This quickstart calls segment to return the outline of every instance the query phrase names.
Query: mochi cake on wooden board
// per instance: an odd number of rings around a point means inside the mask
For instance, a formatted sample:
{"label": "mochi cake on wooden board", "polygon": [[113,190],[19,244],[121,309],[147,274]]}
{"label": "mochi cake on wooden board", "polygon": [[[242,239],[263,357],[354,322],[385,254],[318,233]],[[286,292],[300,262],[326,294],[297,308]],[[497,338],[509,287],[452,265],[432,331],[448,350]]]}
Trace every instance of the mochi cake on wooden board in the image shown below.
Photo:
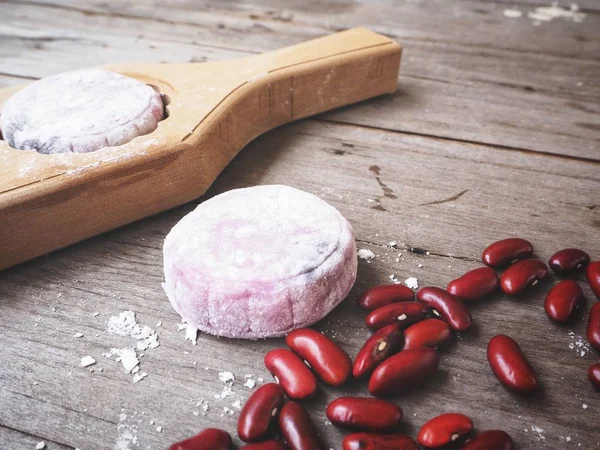
{"label": "mochi cake on wooden board", "polygon": [[[230,61],[190,64],[115,64],[103,68],[137,79],[158,89],[166,103],[167,118],[159,123],[156,130],[117,147],[109,147],[90,153],[67,153],[51,155],[13,149],[4,140],[0,143],[0,270],[78,241],[187,202],[203,195],[221,171],[249,141],[268,130],[285,123],[396,90],[402,47],[390,39],[363,28],[356,28],[276,51]],[[0,106],[22,86],[0,89]]]}

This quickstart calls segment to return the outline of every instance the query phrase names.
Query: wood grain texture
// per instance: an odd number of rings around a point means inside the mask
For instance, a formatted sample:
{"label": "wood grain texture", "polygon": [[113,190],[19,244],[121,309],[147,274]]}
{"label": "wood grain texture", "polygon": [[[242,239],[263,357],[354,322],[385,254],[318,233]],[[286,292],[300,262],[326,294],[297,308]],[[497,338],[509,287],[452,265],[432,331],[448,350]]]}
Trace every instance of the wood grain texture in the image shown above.
{"label": "wood grain texture", "polygon": [[[377,256],[370,264],[360,259],[357,284],[346,301],[317,326],[354,356],[368,335],[364,322],[365,313],[354,306],[355,297],[366,287],[416,275],[421,285],[442,285],[476,266],[485,245],[512,234],[532,240],[536,256],[546,261],[559,247],[583,247],[596,259],[600,258],[600,181],[597,122],[599,90],[597,74],[598,16],[591,13],[582,24],[554,21],[537,29],[525,20],[513,22],[502,17],[503,5],[486,2],[382,2],[382,12],[369,11],[369,2],[288,2],[268,0],[250,3],[226,2],[191,7],[189,2],[176,2],[169,9],[159,3],[78,2],[76,7],[92,14],[29,3],[3,8],[0,72],[0,84],[22,83],[20,76],[38,77],[63,70],[120,60],[153,61],[217,60],[266,50],[327,32],[322,24],[345,27],[354,23],[377,22],[391,34],[410,38],[404,56],[400,92],[392,96],[275,130],[246,146],[202,200],[230,189],[261,184],[282,183],[314,193],[339,209],[354,226],[359,248],[370,248]],[[251,393],[243,385],[245,373],[271,380],[261,361],[268,350],[286,345],[280,340],[246,342],[201,335],[195,347],[177,329],[178,319],[162,291],[162,242],[169,229],[198,203],[194,202],[0,273],[0,362],[0,448],[29,449],[39,438],[47,441],[49,449],[160,448],[211,425],[235,431],[237,412],[231,417],[222,410]],[[414,436],[419,426],[439,412],[458,411],[471,415],[478,430],[501,428],[512,434],[518,449],[595,449],[599,447],[600,394],[587,382],[586,370],[599,354],[569,345],[583,338],[593,295],[581,275],[577,276],[587,300],[573,322],[565,327],[550,323],[543,310],[543,298],[556,279],[550,277],[527,295],[514,300],[499,294],[472,307],[475,327],[443,352],[440,374],[423,388],[394,400],[406,411],[401,430]],[[492,375],[484,353],[488,340],[497,333],[509,334],[517,340],[540,377],[542,392],[530,400],[508,393]],[[139,359],[148,377],[135,385],[115,360],[102,357],[103,352],[136,344],[132,338],[106,334],[105,321],[127,308],[137,312],[138,323],[157,329],[160,345]],[[325,404],[341,394],[368,395],[364,385],[353,383],[343,389],[322,388],[319,397],[306,404],[328,447],[339,449],[343,432],[325,423]],[[212,397],[224,390],[217,373],[225,369],[235,372],[234,396],[220,401]],[[79,367],[80,358],[89,354],[98,361],[93,371]],[[518,128],[491,123],[481,118],[503,117]],[[201,398],[211,405],[205,416],[196,405]],[[589,123],[591,127],[574,130],[573,122]],[[397,241],[401,249],[388,248],[389,241]],[[49,26],[42,17],[56,17]]]}
{"label": "wood grain texture", "polygon": [[[221,51],[224,58],[269,50],[361,24],[410,44],[410,50],[405,52],[400,91],[390,100],[369,103],[358,109],[336,113],[330,117],[335,120],[395,130],[581,157],[598,160],[598,101],[599,45],[594,34],[600,22],[600,14],[591,13],[581,24],[559,19],[535,28],[527,18],[520,21],[504,17],[502,9],[483,2],[407,2],[397,7],[391,2],[372,7],[369,3],[332,2],[328,8],[304,7],[295,3],[256,4],[220,3],[200,7],[193,2],[182,0],[167,6],[150,2],[60,2],[7,4],[6,44],[0,51],[0,72],[39,77],[66,70],[115,61],[171,61],[216,59]],[[47,23],[47,13],[60,17],[60,23]],[[28,13],[24,20],[22,10]]]}

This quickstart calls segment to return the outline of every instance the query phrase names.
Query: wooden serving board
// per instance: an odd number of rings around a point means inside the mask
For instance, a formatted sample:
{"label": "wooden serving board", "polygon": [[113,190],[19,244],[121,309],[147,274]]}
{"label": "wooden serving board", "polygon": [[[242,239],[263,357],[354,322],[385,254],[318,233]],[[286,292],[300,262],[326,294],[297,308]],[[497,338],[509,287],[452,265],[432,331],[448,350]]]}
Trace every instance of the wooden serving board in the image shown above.
{"label": "wooden serving board", "polygon": [[[402,48],[392,40],[363,28],[356,28],[283,49],[250,57],[213,63],[173,64],[114,64],[104,68],[137,79],[157,88],[164,96],[168,116],[154,132],[134,139],[126,144],[85,154],[71,153],[48,155],[12,149],[4,140],[0,144],[0,270],[89,237],[187,202],[204,194],[219,174],[243,147],[257,136],[279,125],[396,90]],[[0,106],[22,86],[0,90]]]}

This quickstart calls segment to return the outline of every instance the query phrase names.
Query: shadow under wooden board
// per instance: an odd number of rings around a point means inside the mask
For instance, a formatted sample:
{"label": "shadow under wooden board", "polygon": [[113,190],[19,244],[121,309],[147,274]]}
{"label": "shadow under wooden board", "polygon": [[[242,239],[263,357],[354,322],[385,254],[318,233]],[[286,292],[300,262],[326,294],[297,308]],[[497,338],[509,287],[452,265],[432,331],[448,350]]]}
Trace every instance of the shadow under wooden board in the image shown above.
{"label": "shadow under wooden board", "polygon": [[[199,335],[197,346],[185,340],[185,330],[178,331],[179,318],[172,310],[162,290],[162,242],[169,229],[195,206],[194,202],[0,273],[0,306],[4,318],[0,372],[0,429],[7,428],[1,436],[9,443],[26,442],[31,434],[47,441],[49,448],[162,448],[205,427],[218,426],[234,433],[238,409],[252,391],[243,384],[272,381],[262,362],[267,350],[285,346],[282,339],[249,342]],[[397,278],[417,277],[421,285],[441,285],[477,266],[482,248],[497,238],[518,234],[534,242],[536,256],[546,260],[558,247],[577,246],[599,256],[597,211],[589,206],[600,183],[595,167],[589,163],[442,141],[310,120],[269,133],[250,144],[225,170],[205,198],[233,188],[262,184],[284,183],[314,193],[337,207],[354,225],[359,248],[370,248],[377,256],[369,262],[360,259],[358,280],[347,301],[316,326],[354,356],[369,334],[364,325],[365,314],[353,304],[358,294],[365,288]],[[405,410],[405,420],[399,431],[414,435],[420,425],[433,416],[446,411],[460,411],[472,417],[478,430],[498,428],[508,430],[520,449],[597,448],[598,396],[585,377],[587,366],[598,357],[583,344],[587,311],[594,298],[581,276],[577,276],[587,298],[582,313],[565,328],[550,323],[543,310],[543,297],[554,281],[549,279],[518,299],[497,295],[471,308],[476,326],[443,351],[440,373],[424,387],[394,400]],[[517,339],[539,376],[542,390],[530,400],[509,393],[491,374],[484,351],[490,337],[503,332]],[[136,339],[106,333],[106,321],[126,310],[136,311],[136,321],[157,331],[160,347],[146,350],[140,358],[140,371],[149,375],[136,384],[114,359],[102,356],[113,348],[134,347]],[[339,449],[343,432],[326,422],[325,404],[341,395],[368,395],[364,384],[353,382],[341,389],[321,388],[316,398],[305,404],[328,447]],[[218,375],[229,370],[237,377],[229,391]],[[80,357],[91,355],[98,363],[84,370],[80,365]],[[578,224],[576,233],[564,229],[565,220]],[[389,247],[392,240],[401,248]]]}

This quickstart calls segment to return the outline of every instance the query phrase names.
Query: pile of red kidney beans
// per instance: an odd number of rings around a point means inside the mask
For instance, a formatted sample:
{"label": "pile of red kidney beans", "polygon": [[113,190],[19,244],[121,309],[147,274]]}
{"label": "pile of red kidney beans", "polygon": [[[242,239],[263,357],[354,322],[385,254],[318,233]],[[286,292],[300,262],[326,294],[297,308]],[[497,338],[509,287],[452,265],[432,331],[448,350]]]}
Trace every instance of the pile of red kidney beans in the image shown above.
{"label": "pile of red kidney beans", "polygon": [[[250,396],[240,413],[237,432],[246,450],[316,450],[325,449],[306,410],[299,402],[315,394],[318,378],[327,385],[339,387],[351,378],[368,380],[368,389],[374,398],[342,397],[331,402],[326,409],[327,417],[334,425],[354,431],[343,439],[343,450],[419,450],[418,444],[407,435],[389,433],[403,418],[402,408],[384,398],[397,396],[420,385],[437,371],[440,359],[437,348],[453,338],[453,333],[469,330],[473,319],[465,305],[490,295],[499,288],[508,295],[517,295],[534,286],[549,273],[545,262],[529,258],[533,253],[533,244],[521,238],[510,238],[496,242],[485,249],[481,258],[487,266],[473,270],[450,282],[446,290],[435,287],[423,287],[415,294],[408,287],[398,284],[377,286],[366,291],[358,299],[358,306],[368,311],[365,324],[374,331],[353,360],[335,343],[323,334],[308,328],[294,330],[286,336],[287,349],[275,349],[266,354],[264,363],[276,382],[263,385]],[[417,442],[425,448],[460,448],[464,450],[509,450],[513,448],[511,436],[500,430],[483,431],[471,437],[474,426],[470,418],[460,413],[446,413],[433,418],[423,425],[417,435]],[[527,395],[537,389],[537,377],[516,342],[508,336],[498,334],[489,341],[487,355],[492,371],[505,388]],[[600,299],[600,261],[591,262],[588,254],[578,249],[563,249],[549,259],[551,269],[562,278],[585,268],[587,281],[595,295]],[[545,310],[549,318],[558,323],[567,323],[581,302],[584,293],[575,281],[565,279],[556,284],[545,297]],[[169,450],[228,450],[233,441],[226,431],[210,428],[187,440],[173,444]],[[590,309],[586,339],[600,352],[600,301]],[[600,390],[600,362],[589,367],[588,375],[591,383]],[[275,440],[276,429],[284,440]],[[494,269],[505,269],[499,277]],[[291,401],[283,402],[286,395]]]}

